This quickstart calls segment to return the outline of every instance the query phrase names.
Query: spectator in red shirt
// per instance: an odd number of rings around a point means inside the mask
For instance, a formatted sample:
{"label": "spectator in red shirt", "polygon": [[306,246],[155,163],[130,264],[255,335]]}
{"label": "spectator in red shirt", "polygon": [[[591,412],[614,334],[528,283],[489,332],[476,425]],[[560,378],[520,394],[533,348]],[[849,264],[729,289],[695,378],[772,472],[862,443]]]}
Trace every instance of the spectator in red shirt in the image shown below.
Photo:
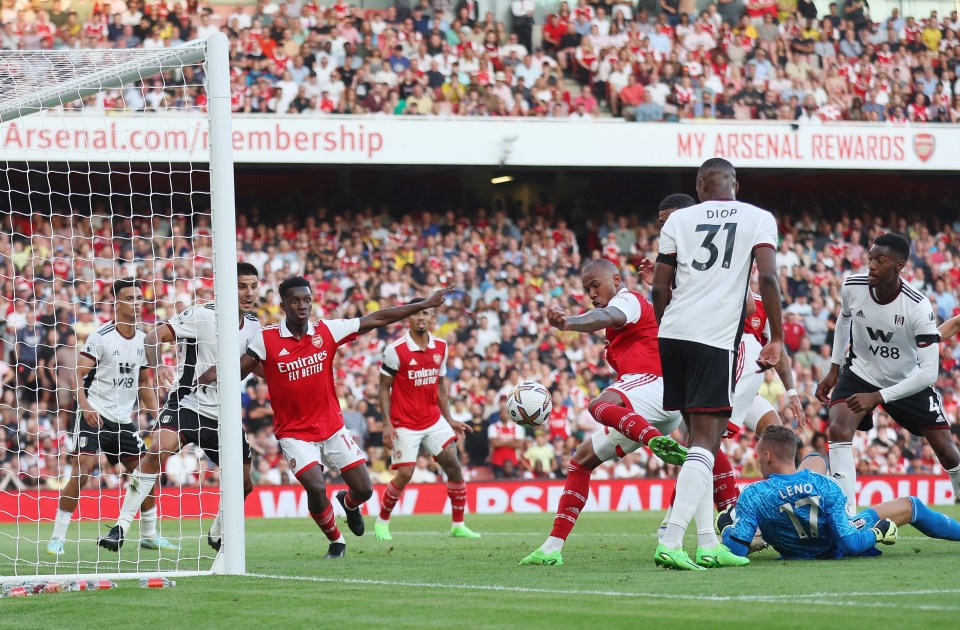
{"label": "spectator in red shirt", "polygon": [[593,115],[598,107],[597,101],[587,86],[581,86],[581,91],[579,96],[574,99],[571,104],[572,109],[576,110],[581,105],[583,105],[583,109],[586,114]]}
{"label": "spectator in red shirt", "polygon": [[806,335],[805,329],[799,319],[799,315],[789,311],[786,316],[786,320],[783,324],[784,338],[784,344],[791,353],[796,353],[800,348],[801,342]]}
{"label": "spectator in red shirt", "polygon": [[623,114],[625,119],[630,120],[634,120],[635,110],[643,101],[644,87],[638,83],[635,75],[632,72],[628,77],[627,85],[621,90],[619,95],[623,108]]}

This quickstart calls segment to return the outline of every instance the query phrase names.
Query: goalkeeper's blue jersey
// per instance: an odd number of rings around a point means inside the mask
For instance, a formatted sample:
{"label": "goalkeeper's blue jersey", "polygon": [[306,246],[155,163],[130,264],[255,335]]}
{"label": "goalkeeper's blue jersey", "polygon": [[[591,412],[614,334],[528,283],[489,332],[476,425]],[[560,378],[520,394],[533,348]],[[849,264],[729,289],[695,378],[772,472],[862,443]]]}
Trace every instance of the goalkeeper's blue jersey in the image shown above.
{"label": "goalkeeper's blue jersey", "polygon": [[867,515],[858,515],[852,523],[845,510],[846,498],[839,484],[831,478],[806,470],[788,475],[771,475],[768,479],[751,484],[744,489],[736,505],[734,524],[724,535],[725,541],[730,537],[748,546],[758,528],[764,540],[786,559],[822,559],[837,558],[843,555],[837,544],[840,538],[857,535],[859,529],[875,525]]}

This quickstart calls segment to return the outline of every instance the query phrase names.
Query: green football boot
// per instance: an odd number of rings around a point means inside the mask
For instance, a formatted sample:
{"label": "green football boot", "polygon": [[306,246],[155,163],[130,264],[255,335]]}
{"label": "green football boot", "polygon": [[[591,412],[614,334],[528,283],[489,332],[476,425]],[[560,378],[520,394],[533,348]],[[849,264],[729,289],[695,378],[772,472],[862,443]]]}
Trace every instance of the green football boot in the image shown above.
{"label": "green football boot", "polygon": [[661,544],[656,548],[654,560],[656,565],[665,568],[679,570],[690,570],[697,571],[706,570],[705,568],[693,562],[683,548],[672,550],[668,548],[665,545]]}
{"label": "green football boot", "polygon": [[559,566],[563,565],[563,560],[560,551],[555,551],[548,554],[538,549],[533,552],[521,560],[519,564],[522,566]]}

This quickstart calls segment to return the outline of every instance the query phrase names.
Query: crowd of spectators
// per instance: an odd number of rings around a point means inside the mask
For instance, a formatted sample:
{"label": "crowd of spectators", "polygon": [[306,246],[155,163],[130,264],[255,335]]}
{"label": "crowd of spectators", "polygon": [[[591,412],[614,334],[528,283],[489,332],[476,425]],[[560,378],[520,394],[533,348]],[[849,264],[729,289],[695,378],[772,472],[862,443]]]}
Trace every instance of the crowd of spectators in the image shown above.
{"label": "crowd of spectators", "polygon": [[[458,289],[437,313],[436,334],[448,341],[452,416],[475,429],[458,445],[469,479],[563,478],[574,448],[597,427],[586,406],[615,376],[603,359],[603,337],[559,332],[545,325],[544,309],[554,304],[576,312],[588,307],[577,271],[584,259],[603,256],[621,266],[627,286],[645,292],[635,273],[640,260],[657,252],[657,226],[635,214],[597,213],[574,232],[550,201],[545,200],[512,217],[502,209],[404,213],[398,208],[351,210],[324,206],[284,217],[249,206],[238,217],[237,243],[240,256],[263,272],[257,315],[265,325],[281,318],[276,287],[289,274],[302,274],[314,283],[316,317],[351,317],[421,296],[446,283],[455,283]],[[76,348],[100,323],[111,320],[110,281],[117,276],[136,276],[144,281],[145,327],[166,320],[195,302],[212,299],[212,242],[208,215],[174,214],[109,219],[96,207],[92,216],[8,214],[0,241],[0,290],[3,339],[0,384],[0,490],[61,487],[69,473],[66,454],[71,449],[76,387]],[[782,239],[777,257],[785,310],[785,341],[809,425],[801,430],[785,402],[785,389],[771,371],[760,392],[797,431],[806,448],[824,453],[826,409],[814,397],[816,383],[828,366],[842,278],[864,269],[867,243],[880,232],[892,229],[910,236],[914,252],[903,273],[905,280],[929,297],[940,320],[959,313],[957,291],[960,282],[960,225],[933,220],[914,221],[876,209],[822,220],[800,211],[780,217]],[[377,398],[379,356],[386,343],[403,333],[402,323],[365,336],[337,351],[335,378],[346,425],[368,455],[371,474],[382,483],[391,477]],[[893,423],[882,410],[876,411],[873,430],[856,433],[854,446],[861,474],[941,473],[930,447]],[[290,483],[292,478],[272,433],[273,413],[266,386],[254,378],[244,386],[244,426],[255,453],[254,478],[260,484]],[[519,380],[537,379],[553,390],[553,414],[541,430],[525,432],[503,414],[504,394]],[[216,484],[216,469],[200,450],[190,447],[166,462],[166,484]],[[666,478],[676,473],[645,450],[602,466],[593,474],[598,478]],[[960,381],[960,348],[954,339],[942,346],[940,382],[945,416],[956,424]],[[753,434],[723,444],[741,476],[758,476]],[[118,471],[103,459],[94,481],[103,488],[119,485]],[[431,481],[441,474],[430,459],[420,458],[414,480]],[[138,421],[148,443],[151,418],[141,412]],[[177,361],[168,348],[165,361]]]}
{"label": "crowd of spectators", "polygon": [[[0,6],[0,49],[162,48],[224,30],[231,39],[233,108],[234,112],[467,116],[519,116],[584,119],[611,114],[642,122],[692,118],[788,120],[810,125],[839,120],[903,123],[960,122],[960,42],[957,10],[944,17],[934,10],[927,18],[903,17],[895,7],[889,16],[872,15],[864,0],[833,2],[806,0],[717,0],[698,12],[696,0],[606,0],[558,1],[542,25],[534,25],[534,0],[513,0],[507,24],[473,0],[405,0],[385,9],[362,9],[339,0],[325,6],[314,0],[258,0],[255,7],[212,8],[206,0],[100,0],[70,9],[69,0],[3,0]],[[88,107],[135,110],[188,109],[206,103],[200,82],[192,76],[149,80],[123,91],[109,91],[87,102]]]}

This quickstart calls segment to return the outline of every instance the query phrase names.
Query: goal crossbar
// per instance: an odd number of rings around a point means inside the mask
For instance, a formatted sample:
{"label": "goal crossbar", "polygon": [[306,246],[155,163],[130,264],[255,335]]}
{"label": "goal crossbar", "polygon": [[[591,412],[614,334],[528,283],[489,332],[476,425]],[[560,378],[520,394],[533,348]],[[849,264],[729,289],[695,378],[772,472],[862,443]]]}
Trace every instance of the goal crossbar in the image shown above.
{"label": "goal crossbar", "polygon": [[[195,40],[174,48],[143,51],[87,50],[70,53],[91,64],[80,68],[75,65],[61,66],[51,63],[59,51],[0,51],[0,123],[5,122],[93,95],[105,90],[119,88],[130,83],[159,74],[165,71],[203,62],[207,55],[207,40]],[[17,78],[21,73],[31,73],[34,79],[48,80],[49,84],[38,90],[31,90],[27,93],[19,93]],[[120,62],[92,72],[82,72],[83,67],[95,69],[116,60]]]}

